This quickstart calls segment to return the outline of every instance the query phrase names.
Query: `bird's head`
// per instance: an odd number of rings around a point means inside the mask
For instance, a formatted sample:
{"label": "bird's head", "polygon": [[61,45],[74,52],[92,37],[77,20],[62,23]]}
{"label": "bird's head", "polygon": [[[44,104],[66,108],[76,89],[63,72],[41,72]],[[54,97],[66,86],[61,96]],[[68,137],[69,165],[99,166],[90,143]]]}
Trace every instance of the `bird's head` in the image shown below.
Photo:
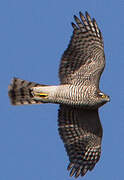
{"label": "bird's head", "polygon": [[102,103],[103,104],[104,104],[110,101],[110,97],[102,92],[98,92],[98,96]]}
{"label": "bird's head", "polygon": [[98,94],[98,97],[100,106],[101,106],[110,101],[110,97],[102,92],[98,92],[97,96]]}

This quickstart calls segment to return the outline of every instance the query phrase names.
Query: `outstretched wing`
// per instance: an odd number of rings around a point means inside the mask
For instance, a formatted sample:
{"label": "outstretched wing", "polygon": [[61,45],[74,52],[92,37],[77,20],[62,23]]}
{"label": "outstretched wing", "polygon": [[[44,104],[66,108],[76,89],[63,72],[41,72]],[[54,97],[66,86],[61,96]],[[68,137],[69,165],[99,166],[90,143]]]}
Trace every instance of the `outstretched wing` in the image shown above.
{"label": "outstretched wing", "polygon": [[95,83],[96,86],[99,86],[99,81],[100,77],[105,65],[104,48],[102,36],[100,31],[94,18],[92,20],[86,11],[86,19],[80,11],[80,20],[78,17],[74,16],[74,17],[76,24],[72,23],[73,29],[74,29],[73,34],[68,47],[66,51],[64,53],[62,57],[59,70],[59,74],[60,80],[62,84],[70,84],[75,82],[82,83],[85,81],[91,81],[91,83]]}
{"label": "outstretched wing", "polygon": [[67,170],[71,170],[70,175],[71,176],[75,175],[75,177],[78,177],[79,175],[84,176],[85,174],[88,170],[92,170],[95,165],[99,159],[100,157],[101,149],[102,129],[97,109],[91,110],[85,110],[81,108],[74,107],[65,105],[60,105],[60,107],[58,117],[59,133],[64,143],[67,153],[69,157],[70,163]]}

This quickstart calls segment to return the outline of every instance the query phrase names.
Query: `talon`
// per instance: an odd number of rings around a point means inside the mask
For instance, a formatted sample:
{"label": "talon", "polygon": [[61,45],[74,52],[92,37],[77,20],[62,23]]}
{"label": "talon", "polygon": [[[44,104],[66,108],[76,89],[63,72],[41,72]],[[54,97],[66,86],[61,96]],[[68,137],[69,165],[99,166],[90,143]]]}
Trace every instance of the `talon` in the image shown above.
{"label": "talon", "polygon": [[48,96],[48,94],[43,93],[39,93],[38,96],[45,98],[49,97]]}
{"label": "talon", "polygon": [[49,95],[45,93],[33,92],[33,94],[32,92],[33,96],[44,98],[47,98],[48,96]]}

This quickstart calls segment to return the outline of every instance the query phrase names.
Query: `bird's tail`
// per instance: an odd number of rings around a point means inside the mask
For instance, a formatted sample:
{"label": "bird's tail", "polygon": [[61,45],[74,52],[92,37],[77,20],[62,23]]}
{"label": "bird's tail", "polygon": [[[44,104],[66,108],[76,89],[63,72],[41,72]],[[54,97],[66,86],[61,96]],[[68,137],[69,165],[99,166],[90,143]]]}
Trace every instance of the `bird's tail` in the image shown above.
{"label": "bird's tail", "polygon": [[[43,103],[43,101],[35,99],[32,92],[32,88],[37,87],[41,87],[46,85],[41,85],[34,82],[31,82],[23,80],[17,78],[13,78],[12,82],[11,83],[8,88],[9,89],[8,94],[10,98],[11,104],[14,105],[32,104],[39,104]],[[42,97],[45,97],[45,94],[43,94]]]}

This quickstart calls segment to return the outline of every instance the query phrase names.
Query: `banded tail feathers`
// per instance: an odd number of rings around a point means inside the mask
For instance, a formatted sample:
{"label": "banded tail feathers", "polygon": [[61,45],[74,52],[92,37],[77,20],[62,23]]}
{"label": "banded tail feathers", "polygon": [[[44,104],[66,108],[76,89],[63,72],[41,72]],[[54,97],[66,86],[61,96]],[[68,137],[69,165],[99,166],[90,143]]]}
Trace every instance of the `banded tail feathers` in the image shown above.
{"label": "banded tail feathers", "polygon": [[40,93],[38,94],[37,92],[33,91],[33,88],[38,87],[47,86],[45,85],[41,85],[34,82],[31,82],[24,80],[16,78],[13,78],[12,82],[11,83],[8,88],[9,90],[8,94],[10,98],[11,104],[14,105],[32,104],[40,104],[45,103],[41,100],[47,97],[47,94],[45,93]]}

